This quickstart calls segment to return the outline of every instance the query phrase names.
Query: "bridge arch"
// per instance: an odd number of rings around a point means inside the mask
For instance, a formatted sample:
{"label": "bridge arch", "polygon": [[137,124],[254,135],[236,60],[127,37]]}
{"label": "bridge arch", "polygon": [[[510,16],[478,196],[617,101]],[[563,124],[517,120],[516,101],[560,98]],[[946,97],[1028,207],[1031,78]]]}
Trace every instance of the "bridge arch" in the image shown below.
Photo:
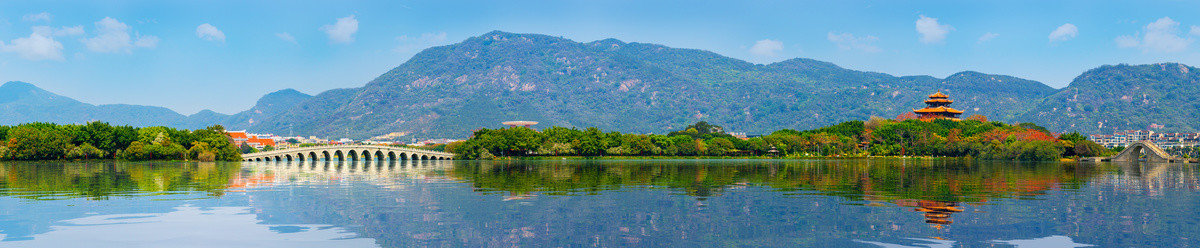
{"label": "bridge arch", "polygon": [[1140,142],[1133,143],[1116,155],[1109,158],[1110,161],[1119,162],[1134,162],[1138,161],[1153,162],[1170,162],[1178,158],[1176,158],[1170,155],[1154,144],[1148,141],[1138,141]]}
{"label": "bridge arch", "polygon": [[331,161],[335,159],[346,161],[355,160],[391,160],[395,161],[410,160],[449,160],[453,158],[454,154],[436,151],[422,150],[404,147],[379,146],[375,145],[339,145],[335,146],[324,146],[302,147],[271,151],[243,154],[243,160],[248,161],[310,161]]}

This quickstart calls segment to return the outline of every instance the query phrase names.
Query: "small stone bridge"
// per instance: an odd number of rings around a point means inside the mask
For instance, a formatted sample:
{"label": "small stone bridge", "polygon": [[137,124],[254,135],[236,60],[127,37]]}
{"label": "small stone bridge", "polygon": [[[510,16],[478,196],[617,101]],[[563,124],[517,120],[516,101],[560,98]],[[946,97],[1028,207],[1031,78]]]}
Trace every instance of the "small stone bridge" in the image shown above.
{"label": "small stone bridge", "polygon": [[1196,160],[1180,158],[1170,155],[1159,147],[1148,141],[1140,141],[1131,144],[1115,156],[1107,157],[1082,158],[1081,161],[1106,162],[1138,162],[1161,163],[1182,163],[1197,162]]}
{"label": "small stone bridge", "polygon": [[331,146],[320,146],[293,148],[278,150],[245,154],[241,155],[244,161],[330,161],[335,159],[339,161],[382,160],[396,161],[401,160],[448,160],[453,159],[455,155],[450,153],[402,147],[397,147],[373,145],[335,145]]}

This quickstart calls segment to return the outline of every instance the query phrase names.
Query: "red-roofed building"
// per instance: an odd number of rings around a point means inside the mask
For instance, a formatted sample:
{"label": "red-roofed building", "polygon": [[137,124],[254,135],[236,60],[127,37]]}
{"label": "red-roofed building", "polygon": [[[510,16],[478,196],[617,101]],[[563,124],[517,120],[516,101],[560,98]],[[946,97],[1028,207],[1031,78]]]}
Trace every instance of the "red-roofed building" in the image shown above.
{"label": "red-roofed building", "polygon": [[267,146],[275,147],[276,145],[275,141],[271,137],[253,134],[248,134],[244,131],[229,131],[225,133],[233,141],[234,145],[239,146],[243,144],[248,145],[257,149],[261,149]]}
{"label": "red-roofed building", "polygon": [[248,137],[245,131],[229,131],[225,133],[233,140],[236,145],[239,145],[246,142],[248,139]]}
{"label": "red-roofed building", "polygon": [[257,149],[261,149],[267,146],[275,147],[277,145],[276,144],[273,139],[267,138],[261,138],[258,136],[252,136],[245,142],[249,145],[256,148]]}

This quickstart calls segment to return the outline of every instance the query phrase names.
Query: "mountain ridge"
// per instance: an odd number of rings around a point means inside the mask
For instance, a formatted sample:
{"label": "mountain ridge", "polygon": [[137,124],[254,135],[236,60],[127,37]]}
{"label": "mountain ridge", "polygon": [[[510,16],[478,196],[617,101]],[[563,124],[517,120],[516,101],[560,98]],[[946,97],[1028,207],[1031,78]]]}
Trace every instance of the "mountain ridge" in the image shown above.
{"label": "mountain ridge", "polygon": [[[465,137],[474,129],[499,126],[499,121],[518,120],[540,120],[539,126],[594,127],[625,132],[664,133],[701,120],[722,125],[739,132],[764,133],[780,129],[807,129],[873,116],[891,117],[921,107],[926,95],[939,90],[951,95],[954,107],[998,121],[1043,123],[1054,131],[1108,132],[1110,127],[1138,129],[1151,123],[1168,125],[1168,130],[1195,131],[1195,111],[1179,113],[1175,116],[1147,114],[1139,119],[1119,120],[1112,117],[1164,108],[1169,105],[1185,106],[1190,110],[1200,109],[1190,96],[1200,91],[1188,84],[1159,81],[1198,83],[1196,68],[1176,63],[1140,65],[1104,65],[1085,72],[1061,90],[1036,81],[1012,76],[963,71],[941,78],[926,75],[902,76],[844,68],[829,62],[805,58],[795,58],[768,64],[755,64],[707,51],[609,39],[581,42],[545,35],[494,31],[453,44],[428,48],[358,88],[331,89],[311,96],[288,88],[264,95],[251,109],[229,116],[205,110],[190,116],[168,115],[153,107],[142,106],[141,111],[164,116],[157,123],[176,125],[222,124],[233,129],[320,136],[362,138],[395,132],[406,133],[415,138]],[[0,89],[0,117],[21,116],[8,101],[4,91]],[[1078,124],[1095,121],[1109,125],[1094,127]],[[56,104],[77,105],[62,97]],[[1066,91],[1086,94],[1081,98],[1072,93],[1067,101]],[[110,118],[138,118],[114,113]],[[1124,106],[1134,103],[1141,103],[1143,108]],[[1108,94],[1095,88],[1109,89]],[[1170,91],[1171,86],[1184,91]]]}

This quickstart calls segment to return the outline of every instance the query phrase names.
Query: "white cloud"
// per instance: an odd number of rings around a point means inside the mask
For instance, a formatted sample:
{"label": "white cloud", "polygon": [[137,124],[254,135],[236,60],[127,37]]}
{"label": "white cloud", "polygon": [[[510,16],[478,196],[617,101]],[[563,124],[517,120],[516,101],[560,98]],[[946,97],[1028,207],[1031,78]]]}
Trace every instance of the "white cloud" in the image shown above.
{"label": "white cloud", "polygon": [[69,27],[65,27],[65,26],[59,29],[55,30],[54,35],[57,36],[72,36],[83,35],[84,33],[84,29],[82,25],[76,25],[78,26]]}
{"label": "white cloud", "polygon": [[217,28],[207,23],[199,25],[196,29],[196,33],[197,37],[207,40],[212,41],[218,41],[223,43],[225,40],[225,34]]}
{"label": "white cloud", "polygon": [[443,32],[438,33],[425,33],[420,36],[421,37],[413,38],[406,36],[400,36],[395,39],[401,43],[393,50],[400,53],[405,53],[416,52],[422,49],[437,45],[444,44],[447,39],[447,34]]}
{"label": "white cloud", "polygon": [[784,49],[784,44],[780,41],[768,39],[764,39],[758,41],[749,49],[752,55],[760,56],[773,57],[778,55],[776,54]]}
{"label": "white cloud", "polygon": [[42,21],[47,21],[47,22],[51,21],[52,17],[53,16],[48,13],[44,12],[40,13],[34,14],[28,14],[22,17],[22,20],[29,22]]}
{"label": "white cloud", "polygon": [[287,42],[292,43],[296,43],[296,42],[295,38],[288,33],[284,32],[282,33],[276,33],[275,35],[279,38]]}
{"label": "white cloud", "polygon": [[830,31],[827,35],[828,40],[835,43],[841,50],[856,50],[871,53],[883,51],[878,47],[873,44],[878,38],[870,35],[863,37],[856,37],[852,34],[848,33],[836,34]]}
{"label": "white cloud", "polygon": [[34,26],[32,28],[34,33],[39,34],[43,36],[75,36],[84,34],[83,26],[66,27],[58,28],[57,29],[47,26]]}
{"label": "white cloud", "polygon": [[1078,35],[1078,29],[1074,24],[1067,23],[1058,27],[1050,33],[1048,37],[1050,42],[1061,41],[1065,41],[1074,38]]}
{"label": "white cloud", "polygon": [[[96,52],[111,53],[131,53],[133,48],[138,47],[154,48],[158,42],[158,37],[152,36],[131,35],[131,27],[110,17],[106,17],[95,23],[96,31],[95,36],[81,40],[89,50]],[[134,39],[132,39],[136,36],[137,40],[135,45]]]}
{"label": "white cloud", "polygon": [[982,43],[993,39],[999,36],[999,34],[990,32],[988,32],[979,37],[977,43]]}
{"label": "white cloud", "polygon": [[[1167,53],[1184,51],[1193,42],[1193,38],[1186,38],[1181,36],[1182,32],[1179,27],[1179,23],[1167,17],[1163,17],[1143,27],[1143,34],[1140,39],[1136,36],[1123,35],[1116,38],[1117,47],[1126,48],[1139,47],[1143,49],[1143,52],[1158,52]],[[1193,26],[1191,30],[1192,34],[1200,33],[1200,28]]]}
{"label": "white cloud", "polygon": [[1193,25],[1190,30],[1190,34],[1194,36],[1200,36],[1200,26],[1197,26]]}
{"label": "white cloud", "polygon": [[28,37],[17,38],[11,41],[9,45],[0,40],[0,52],[10,52],[15,53],[20,57],[24,59],[37,61],[38,60],[63,60],[62,52],[63,48],[61,43],[54,40],[51,36],[40,33],[36,30]]}
{"label": "white cloud", "polygon": [[1136,37],[1125,35],[1123,35],[1116,38],[1115,37],[1115,41],[1120,48],[1128,48],[1137,47],[1140,43]]}
{"label": "white cloud", "polygon": [[150,48],[155,48],[160,40],[155,36],[151,36],[147,35],[148,36],[139,36],[139,37],[134,43],[135,47]]}
{"label": "white cloud", "polygon": [[951,26],[938,23],[937,18],[932,18],[921,15],[916,22],[916,29],[921,35],[921,42],[928,44],[931,43],[938,43],[944,41],[949,31],[954,30]]}
{"label": "white cloud", "polygon": [[354,41],[353,35],[357,32],[358,26],[358,22],[353,15],[341,18],[338,18],[336,23],[322,26],[319,30],[326,32],[326,33],[331,41],[337,43],[349,43]]}

